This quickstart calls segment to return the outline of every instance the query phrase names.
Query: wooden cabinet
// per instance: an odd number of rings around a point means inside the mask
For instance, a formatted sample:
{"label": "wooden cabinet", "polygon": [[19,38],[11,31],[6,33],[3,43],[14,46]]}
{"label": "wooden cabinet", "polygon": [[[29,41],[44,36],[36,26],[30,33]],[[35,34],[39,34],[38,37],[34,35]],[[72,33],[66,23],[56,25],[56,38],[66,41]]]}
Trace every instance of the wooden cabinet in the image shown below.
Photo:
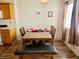
{"label": "wooden cabinet", "polygon": [[13,9],[13,4],[9,3],[0,3],[0,9],[2,12],[2,19],[7,19],[5,20],[9,19],[7,20],[12,19],[14,18]]}
{"label": "wooden cabinet", "polygon": [[16,38],[16,29],[14,28],[10,29],[2,29],[1,32],[2,41],[3,45],[11,45],[14,40],[15,42]]}

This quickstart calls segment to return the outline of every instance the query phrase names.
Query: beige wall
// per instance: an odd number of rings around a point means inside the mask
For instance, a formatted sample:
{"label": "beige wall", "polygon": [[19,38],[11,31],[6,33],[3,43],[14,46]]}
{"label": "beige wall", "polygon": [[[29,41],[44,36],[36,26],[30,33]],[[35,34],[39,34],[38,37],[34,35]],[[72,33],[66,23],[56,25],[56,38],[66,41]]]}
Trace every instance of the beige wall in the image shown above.
{"label": "beige wall", "polygon": [[[20,28],[22,26],[27,26],[27,28],[33,28],[31,27],[38,28],[48,28],[51,26],[49,25],[54,25],[56,28],[56,37],[57,39],[61,39],[62,33],[62,25],[63,15],[64,9],[63,11],[64,7],[64,0],[49,0],[48,3],[49,4],[42,4],[41,5],[40,0],[0,0],[0,2],[8,2],[16,4],[15,5],[15,16],[16,14],[15,19],[18,19],[16,20],[17,26],[17,28]],[[11,22],[12,22],[12,23],[16,21],[3,21],[1,19],[0,24],[9,24],[7,25],[11,26]],[[50,17],[49,19],[48,15],[48,11],[53,11],[53,17]],[[39,12],[40,12],[40,15],[36,13]],[[16,30],[19,31],[19,30],[20,29]]]}
{"label": "beige wall", "polygon": [[[48,3],[49,4],[42,4],[41,5],[40,0],[16,0],[16,2],[17,12],[19,25],[17,26],[21,27],[22,26],[26,26],[28,28],[34,28],[32,27],[37,28],[48,28],[51,26],[49,25],[54,25],[56,28],[56,37],[57,39],[61,39],[62,33],[62,22],[63,18],[64,6],[64,0],[49,0]],[[53,17],[48,17],[48,11],[53,11]],[[37,14],[37,12],[40,12],[40,14]]]}

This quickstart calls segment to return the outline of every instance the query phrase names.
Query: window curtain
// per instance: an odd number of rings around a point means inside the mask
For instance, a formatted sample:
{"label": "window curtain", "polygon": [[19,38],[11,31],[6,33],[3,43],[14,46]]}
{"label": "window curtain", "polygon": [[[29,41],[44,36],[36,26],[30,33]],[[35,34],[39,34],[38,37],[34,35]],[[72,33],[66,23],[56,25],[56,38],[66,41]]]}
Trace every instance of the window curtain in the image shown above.
{"label": "window curtain", "polygon": [[68,2],[63,3],[66,5],[64,5],[65,7],[65,11],[64,15],[65,13],[64,17],[62,30],[62,41],[64,42],[66,38],[66,30],[65,26],[66,22],[66,18],[67,8]]}
{"label": "window curtain", "polygon": [[72,13],[71,24],[69,36],[69,43],[74,44],[78,46],[79,34],[79,1],[78,0],[74,0],[74,4]]}
{"label": "window curtain", "polygon": [[76,29],[76,34],[75,37],[76,35],[75,39],[76,39],[75,43],[78,47],[79,45],[79,0],[77,0],[76,11],[76,27],[75,25]]}

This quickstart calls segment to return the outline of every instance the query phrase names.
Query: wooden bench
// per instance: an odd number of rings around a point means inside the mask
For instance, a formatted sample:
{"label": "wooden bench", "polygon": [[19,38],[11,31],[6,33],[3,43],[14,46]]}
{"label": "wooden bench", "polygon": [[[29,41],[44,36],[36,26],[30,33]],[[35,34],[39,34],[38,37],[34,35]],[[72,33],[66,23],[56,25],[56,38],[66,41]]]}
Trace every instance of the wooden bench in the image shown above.
{"label": "wooden bench", "polygon": [[53,46],[49,43],[45,43],[47,44],[39,45],[29,45],[25,46],[27,45],[22,45],[21,47],[16,49],[14,53],[15,55],[19,55],[19,59],[23,59],[23,55],[24,57],[25,55],[29,57],[39,57],[37,58],[42,57],[47,57],[45,58],[50,57],[50,59],[53,59],[53,55],[56,55],[57,54],[57,50],[56,50],[55,46]]}

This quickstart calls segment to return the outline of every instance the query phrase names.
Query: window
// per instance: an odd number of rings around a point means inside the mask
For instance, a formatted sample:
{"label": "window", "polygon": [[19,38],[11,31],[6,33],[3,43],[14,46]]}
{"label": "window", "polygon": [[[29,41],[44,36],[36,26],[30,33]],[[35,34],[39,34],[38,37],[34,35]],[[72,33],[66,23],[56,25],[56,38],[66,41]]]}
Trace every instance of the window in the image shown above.
{"label": "window", "polygon": [[65,26],[66,28],[70,28],[71,20],[73,7],[73,2],[71,5],[70,3],[67,7],[66,17],[66,21]]}

